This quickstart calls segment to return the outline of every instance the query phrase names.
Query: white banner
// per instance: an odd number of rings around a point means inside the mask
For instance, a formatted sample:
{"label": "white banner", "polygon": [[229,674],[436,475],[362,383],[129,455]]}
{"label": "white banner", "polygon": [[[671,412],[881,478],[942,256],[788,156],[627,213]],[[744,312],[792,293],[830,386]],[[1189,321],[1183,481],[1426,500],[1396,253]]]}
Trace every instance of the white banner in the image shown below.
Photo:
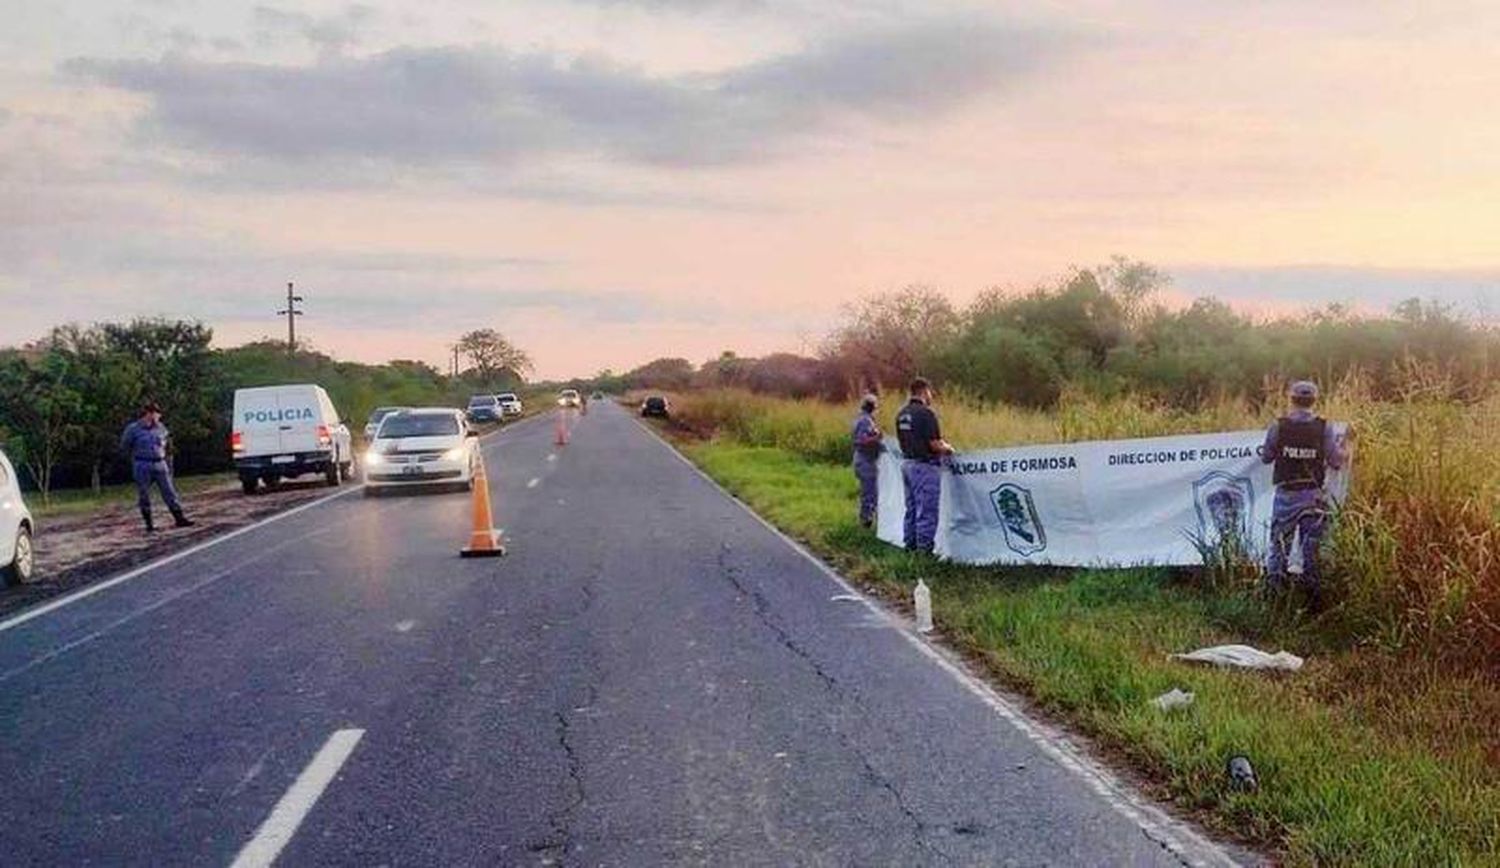
{"label": "white banner", "polygon": [[[1266,552],[1274,492],[1271,469],[1257,454],[1265,436],[1264,430],[1008,448],[955,455],[942,470],[936,553],[950,560],[972,564],[1023,563],[1068,566],[1189,565],[1203,563],[1200,546],[1216,547],[1230,533],[1252,553]],[[905,502],[899,449],[892,442],[880,461],[878,535],[886,542],[902,546]],[[1326,490],[1337,501],[1347,489],[1347,471],[1330,471]],[[1342,423],[1330,423],[1342,442],[1346,428]]]}

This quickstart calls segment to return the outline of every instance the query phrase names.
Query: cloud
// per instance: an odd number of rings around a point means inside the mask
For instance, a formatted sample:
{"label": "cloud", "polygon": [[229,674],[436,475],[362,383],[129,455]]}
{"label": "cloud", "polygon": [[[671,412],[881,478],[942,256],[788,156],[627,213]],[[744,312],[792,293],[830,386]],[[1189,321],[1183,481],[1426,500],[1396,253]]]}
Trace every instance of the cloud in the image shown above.
{"label": "cloud", "polygon": [[265,159],[288,166],[334,162],[424,167],[461,164],[503,165],[524,159],[577,156],[668,167],[697,167],[771,160],[798,142],[854,121],[903,122],[935,116],[1014,84],[1063,52],[1074,40],[1067,34],[1002,25],[992,19],[948,19],[858,33],[801,51],[709,74],[654,75],[600,56],[565,57],[541,52],[518,53],[494,46],[404,47],[356,58],[327,53],[307,66],[204,61],[171,54],[154,61],[76,59],[63,64],[71,75],[145,96],[150,103],[141,130],[189,150],[224,157]]}
{"label": "cloud", "polygon": [[287,34],[298,36],[327,54],[337,54],[360,43],[360,30],[375,16],[375,9],[361,4],[352,4],[335,15],[320,16],[263,5],[254,6],[251,14],[257,40],[263,44],[271,44]]}

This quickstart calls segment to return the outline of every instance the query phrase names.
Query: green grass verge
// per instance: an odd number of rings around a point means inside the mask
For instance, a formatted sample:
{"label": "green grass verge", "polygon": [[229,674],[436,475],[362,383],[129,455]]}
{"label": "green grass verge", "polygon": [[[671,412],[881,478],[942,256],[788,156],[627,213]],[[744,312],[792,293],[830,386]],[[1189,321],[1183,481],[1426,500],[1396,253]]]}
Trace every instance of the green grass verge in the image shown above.
{"label": "green grass verge", "polygon": [[[1252,601],[1212,596],[1174,583],[1171,574],[1160,570],[1056,572],[963,567],[920,558],[881,543],[854,521],[856,486],[848,468],[809,461],[785,450],[712,441],[679,443],[687,455],[724,486],[849,575],[890,598],[905,598],[919,575],[931,584],[938,626],[952,643],[981,661],[1002,681],[1032,697],[1043,709],[1090,735],[1108,753],[1140,774],[1153,794],[1191,812],[1212,828],[1265,848],[1287,864],[1500,865],[1500,779],[1495,766],[1493,705],[1494,685],[1428,676],[1399,677],[1406,670],[1379,657],[1353,649],[1321,649],[1296,676],[1272,676],[1196,668],[1167,660],[1167,653],[1247,638],[1226,625],[1257,623]],[[1250,755],[1261,780],[1258,793],[1238,793],[1225,786],[1224,763],[1235,752]],[[1305,623],[1266,626],[1262,640],[1299,642],[1290,649],[1305,653],[1314,640]],[[1174,713],[1159,713],[1148,701],[1175,686],[1197,693],[1195,705]]]}

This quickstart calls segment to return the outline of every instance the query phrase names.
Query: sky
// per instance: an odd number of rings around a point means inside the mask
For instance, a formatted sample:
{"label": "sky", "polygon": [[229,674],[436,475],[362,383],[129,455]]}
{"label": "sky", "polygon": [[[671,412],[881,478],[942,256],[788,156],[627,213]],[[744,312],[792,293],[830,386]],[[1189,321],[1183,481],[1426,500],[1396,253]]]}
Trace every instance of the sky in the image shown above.
{"label": "sky", "polygon": [[999,2],[888,0],[464,0],[238,3],[201,0],[0,0],[0,346],[35,339],[57,324],[157,315],[205,320],[222,346],[285,333],[277,314],[289,280],[306,299],[298,337],[342,359],[444,361],[457,334],[492,326],[532,354],[541,378],[624,370],[655,357],[814,351],[846,304],[873,293],[924,283],[963,303],[990,286],[1021,290],[1122,253],[1171,273],[1170,301],[1211,293],[1262,315],[1338,301],[1375,312],[1416,295],[1490,318],[1500,304],[1500,4],[1481,2],[1110,0]]}

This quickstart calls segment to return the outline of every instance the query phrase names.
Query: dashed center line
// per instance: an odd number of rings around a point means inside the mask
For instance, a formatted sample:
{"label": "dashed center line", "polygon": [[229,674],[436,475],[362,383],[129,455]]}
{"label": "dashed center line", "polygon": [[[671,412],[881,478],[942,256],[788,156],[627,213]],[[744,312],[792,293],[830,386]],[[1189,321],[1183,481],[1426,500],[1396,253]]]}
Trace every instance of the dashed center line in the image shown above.
{"label": "dashed center line", "polygon": [[232,864],[232,868],[268,868],[287,844],[364,735],[364,729],[342,729],[333,733],[277,804],[251,840],[240,852]]}
{"label": "dashed center line", "polygon": [[532,478],[527,482],[526,487],[529,489],[535,488],[539,484],[540,480],[539,478]]}

